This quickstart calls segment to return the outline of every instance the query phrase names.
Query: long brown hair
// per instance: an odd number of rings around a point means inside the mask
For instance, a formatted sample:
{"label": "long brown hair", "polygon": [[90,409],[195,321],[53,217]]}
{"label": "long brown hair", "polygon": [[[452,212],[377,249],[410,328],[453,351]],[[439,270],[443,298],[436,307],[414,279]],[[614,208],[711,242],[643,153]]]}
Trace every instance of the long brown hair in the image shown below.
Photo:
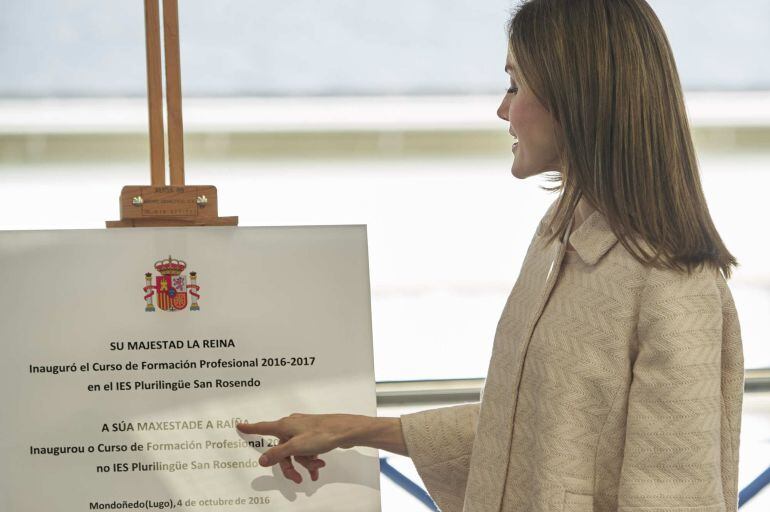
{"label": "long brown hair", "polygon": [[727,280],[738,263],[724,245],[712,221],[703,194],[679,77],[667,38],[655,13],[644,0],[529,0],[517,7],[508,24],[509,48],[517,78],[529,86],[556,121],[562,166],[556,175],[546,173],[547,180],[559,185],[544,190],[562,192],[550,227],[556,228],[548,241],[563,235],[581,197],[602,213],[624,247],[642,264],[691,272],[693,268],[704,263],[720,269]]}

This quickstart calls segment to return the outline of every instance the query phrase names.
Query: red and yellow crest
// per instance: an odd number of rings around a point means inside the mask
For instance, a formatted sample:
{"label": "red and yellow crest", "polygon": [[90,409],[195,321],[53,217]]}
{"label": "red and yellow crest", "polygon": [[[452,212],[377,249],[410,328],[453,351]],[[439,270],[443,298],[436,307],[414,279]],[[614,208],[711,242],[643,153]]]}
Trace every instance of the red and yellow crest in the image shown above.
{"label": "red and yellow crest", "polygon": [[157,292],[157,306],[162,310],[172,312],[186,309],[189,304],[190,311],[199,311],[198,301],[200,288],[197,283],[197,272],[189,272],[189,284],[188,276],[183,273],[187,267],[186,262],[170,257],[155,262],[154,266],[159,275],[155,276],[155,285],[152,284],[152,273],[145,273],[146,283],[144,287],[145,311],[151,312],[156,310],[152,298]]}

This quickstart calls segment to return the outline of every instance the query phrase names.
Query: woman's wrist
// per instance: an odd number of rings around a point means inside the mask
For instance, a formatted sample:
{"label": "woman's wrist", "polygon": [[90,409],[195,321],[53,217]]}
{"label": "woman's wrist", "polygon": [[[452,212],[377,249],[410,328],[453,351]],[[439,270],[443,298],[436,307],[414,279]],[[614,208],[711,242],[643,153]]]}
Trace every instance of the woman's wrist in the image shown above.
{"label": "woman's wrist", "polygon": [[381,449],[402,455],[407,455],[406,447],[402,432],[400,418],[385,418],[355,415],[351,415],[351,424],[349,429],[342,434],[340,441],[341,447],[363,446]]}

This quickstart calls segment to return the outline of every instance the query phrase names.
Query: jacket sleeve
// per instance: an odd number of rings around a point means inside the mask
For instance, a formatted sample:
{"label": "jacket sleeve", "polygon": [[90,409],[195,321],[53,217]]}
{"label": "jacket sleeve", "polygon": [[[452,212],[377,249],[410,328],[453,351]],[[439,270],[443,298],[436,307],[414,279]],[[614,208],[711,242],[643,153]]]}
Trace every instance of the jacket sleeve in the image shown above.
{"label": "jacket sleeve", "polygon": [[[736,497],[738,452],[736,426],[740,420],[740,401],[737,410],[737,418],[728,416],[728,410],[735,411],[734,403],[725,406],[723,391],[723,314],[722,299],[715,275],[717,271],[699,270],[690,275],[673,271],[652,269],[641,297],[637,330],[637,345],[633,357],[632,378],[629,390],[625,440],[618,494],[618,512],[730,512],[737,509]],[[733,364],[726,370],[740,381],[738,395],[742,392],[742,369]],[[724,393],[735,402],[735,394]]]}
{"label": "jacket sleeve", "polygon": [[479,411],[479,403],[440,408],[401,416],[402,428],[408,452],[430,495],[443,512],[458,512],[462,510],[469,469],[471,453]]}

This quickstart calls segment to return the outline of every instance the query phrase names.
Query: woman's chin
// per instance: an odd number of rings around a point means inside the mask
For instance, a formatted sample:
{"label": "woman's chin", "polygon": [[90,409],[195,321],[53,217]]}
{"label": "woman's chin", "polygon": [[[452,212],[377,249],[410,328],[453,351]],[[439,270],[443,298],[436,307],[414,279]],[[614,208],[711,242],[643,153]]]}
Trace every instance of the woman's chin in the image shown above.
{"label": "woman's chin", "polygon": [[520,156],[515,156],[511,169],[511,174],[518,179],[524,179],[550,171],[557,171],[559,167],[557,164],[539,165],[530,165]]}
{"label": "woman's chin", "polygon": [[515,158],[511,168],[511,174],[515,177],[519,179],[524,179],[529,177],[537,173],[533,173],[523,165],[522,165],[520,160],[517,158]]}

